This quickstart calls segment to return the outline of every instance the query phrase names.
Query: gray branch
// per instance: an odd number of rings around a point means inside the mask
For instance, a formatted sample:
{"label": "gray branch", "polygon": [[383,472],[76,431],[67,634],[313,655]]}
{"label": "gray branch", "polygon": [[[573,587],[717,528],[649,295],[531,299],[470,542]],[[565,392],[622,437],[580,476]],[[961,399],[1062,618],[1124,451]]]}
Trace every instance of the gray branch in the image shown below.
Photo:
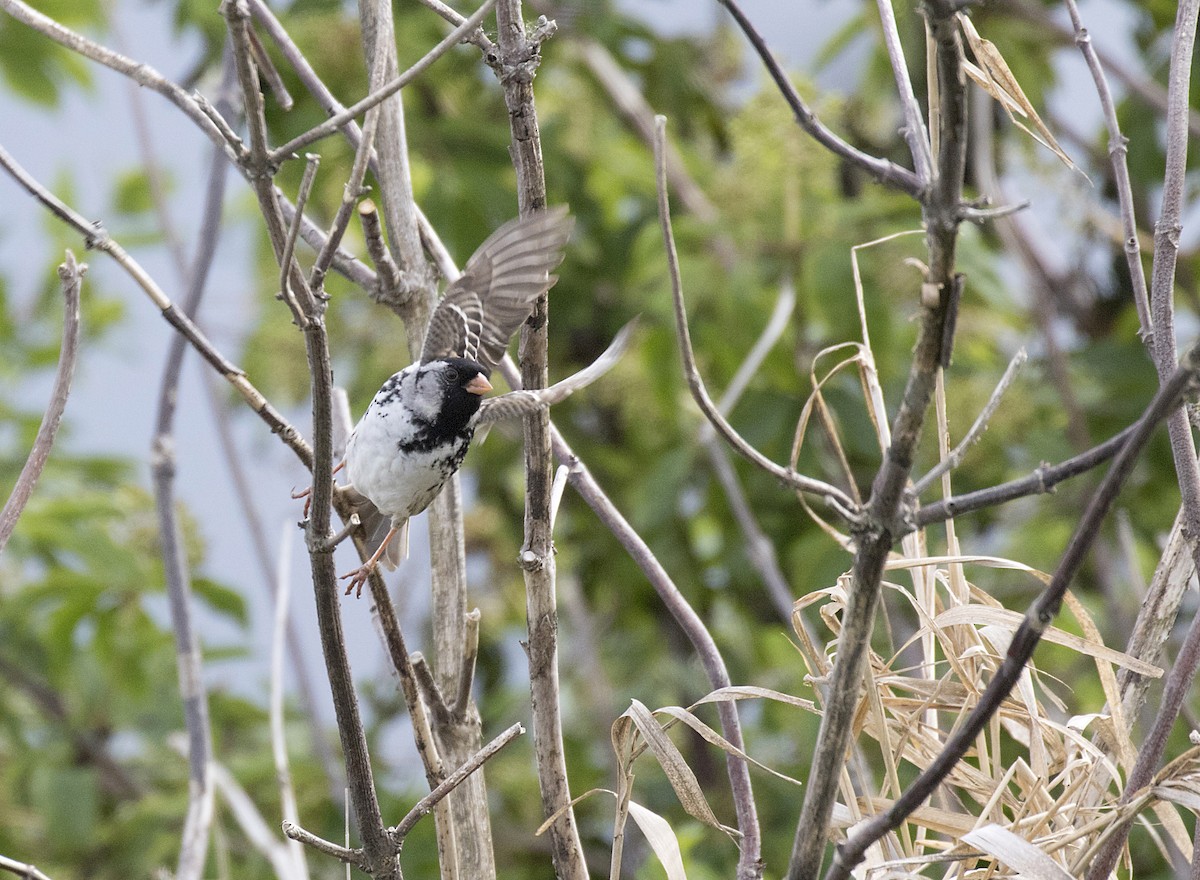
{"label": "gray branch", "polygon": [[77,357],[80,326],[80,289],[87,265],[76,263],[74,255],[68,249],[64,262],[58,269],[64,297],[64,319],[59,358],[51,394],[30,453],[0,514],[0,553],[2,553],[31,495],[49,456],[59,427],[69,394]]}

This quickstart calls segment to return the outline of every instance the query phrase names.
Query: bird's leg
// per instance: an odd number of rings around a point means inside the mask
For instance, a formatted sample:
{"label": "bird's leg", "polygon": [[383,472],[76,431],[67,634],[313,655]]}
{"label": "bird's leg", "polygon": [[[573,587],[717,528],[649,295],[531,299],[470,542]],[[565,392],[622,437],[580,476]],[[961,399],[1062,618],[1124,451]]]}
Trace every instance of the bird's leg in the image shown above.
{"label": "bird's leg", "polygon": [[362,588],[386,550],[390,542],[400,529],[400,527],[392,526],[374,554],[361,566],[353,571],[339,577],[340,580],[351,579],[347,586],[344,595],[349,595],[352,590],[356,590],[356,598],[360,597]]}
{"label": "bird's leg", "polygon": [[[304,497],[305,501],[302,516],[303,519],[307,519],[311,506],[311,501],[312,485],[299,492],[292,490],[291,497],[296,500]],[[331,478],[344,468],[346,462],[345,458],[331,471]]]}

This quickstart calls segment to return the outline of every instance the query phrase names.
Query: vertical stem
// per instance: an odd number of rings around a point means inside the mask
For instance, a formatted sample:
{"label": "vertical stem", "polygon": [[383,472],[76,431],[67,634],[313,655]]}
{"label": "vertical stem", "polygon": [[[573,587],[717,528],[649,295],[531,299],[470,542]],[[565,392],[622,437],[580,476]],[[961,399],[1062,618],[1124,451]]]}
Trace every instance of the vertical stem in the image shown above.
{"label": "vertical stem", "polygon": [[[1190,79],[1200,0],[1183,0],[1178,8],[1173,39],[1168,86],[1167,137],[1166,163],[1161,212],[1155,228],[1154,253],[1149,295],[1153,329],[1153,353],[1161,385],[1172,372],[1176,358],[1173,297],[1179,238],[1182,230],[1182,212],[1189,131]],[[1164,688],[1162,704],[1126,784],[1121,803],[1146,785],[1160,764],[1167,737],[1176,720],[1185,695],[1200,665],[1200,615],[1194,619]],[[1197,466],[1196,450],[1184,409],[1180,406],[1167,421],[1183,506],[1184,533],[1189,537],[1194,561],[1200,554],[1200,470]],[[1088,871],[1089,880],[1107,877],[1115,866],[1132,825],[1128,822],[1109,837]]]}
{"label": "vertical stem", "polygon": [[929,194],[923,205],[929,255],[926,289],[936,294],[925,307],[914,357],[901,404],[892,429],[892,442],[875,479],[864,522],[856,530],[856,550],[851,573],[851,582],[825,707],[787,875],[789,880],[813,880],[820,871],[840,775],[846,759],[875,617],[879,608],[881,576],[888,552],[903,528],[897,516],[934,386],[938,367],[949,359],[944,332],[955,301],[954,259],[965,156],[965,77],[961,66],[962,49],[952,4],[938,0],[924,5],[934,46],[937,95],[937,124],[931,126],[936,160]]}
{"label": "vertical stem", "polygon": [[[570,800],[559,700],[555,566],[551,524],[552,465],[548,412],[541,410],[524,418],[524,450],[526,481],[525,538],[520,557],[526,583],[528,642],[533,729],[539,784],[545,815],[561,812],[550,828],[554,870],[559,880],[586,880],[588,874],[572,808],[565,808]],[[538,47],[527,40],[520,0],[500,0],[496,7],[499,55],[499,74],[509,114],[512,138],[511,155],[517,174],[519,211],[524,216],[546,207],[544,171],[532,83],[538,60]],[[548,380],[548,298],[543,294],[521,332],[520,365],[525,389],[545,388]]]}

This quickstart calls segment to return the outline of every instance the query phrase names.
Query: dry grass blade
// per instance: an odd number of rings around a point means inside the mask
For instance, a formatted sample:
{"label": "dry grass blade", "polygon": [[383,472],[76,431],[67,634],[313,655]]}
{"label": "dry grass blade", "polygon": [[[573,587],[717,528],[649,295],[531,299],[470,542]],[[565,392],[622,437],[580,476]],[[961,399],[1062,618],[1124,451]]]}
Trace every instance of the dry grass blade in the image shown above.
{"label": "dry grass blade", "polygon": [[628,804],[629,815],[633,818],[665,870],[668,880],[686,880],[681,851],[678,840],[669,824],[664,818],[631,800]]}
{"label": "dry grass blade", "polygon": [[1018,872],[1015,876],[1035,880],[1071,880],[1071,874],[1031,842],[996,824],[989,824],[971,831],[961,837],[963,841],[993,856]]}
{"label": "dry grass blade", "polygon": [[649,747],[673,788],[680,803],[688,814],[707,825],[725,832],[736,839],[739,835],[738,831],[719,822],[712,810],[694,773],[682,755],[650,711],[639,701],[633,700],[630,707],[621,717],[630,721]]}
{"label": "dry grass blade", "polygon": [[[1008,65],[994,44],[980,36],[970,17],[960,14],[958,18],[962,31],[979,66],[964,62],[964,70],[978,85],[999,102],[1013,122],[1054,153],[1066,167],[1083,174],[1061,147],[1021,88]],[[1018,119],[1018,115],[1029,120],[1036,131],[1031,130]]]}
{"label": "dry grass blade", "polygon": [[666,715],[685,724],[708,742],[729,753],[734,754],[746,760],[750,763],[777,778],[797,786],[803,785],[801,781],[774,770],[768,766],[756,760],[740,749],[734,746],[714,730],[689,711],[677,706],[662,707],[655,711],[655,715]]}
{"label": "dry grass blade", "polygon": [[[1055,627],[1048,627],[1043,636],[1046,641],[1065,646],[1087,656],[1105,660],[1115,665],[1127,668],[1139,674],[1154,678],[1162,677],[1163,669],[1132,656]],[[944,627],[960,624],[968,624],[978,626],[994,626],[1014,632],[1024,618],[1024,614],[1008,609],[971,605],[950,609],[940,614],[934,619],[938,625]]]}

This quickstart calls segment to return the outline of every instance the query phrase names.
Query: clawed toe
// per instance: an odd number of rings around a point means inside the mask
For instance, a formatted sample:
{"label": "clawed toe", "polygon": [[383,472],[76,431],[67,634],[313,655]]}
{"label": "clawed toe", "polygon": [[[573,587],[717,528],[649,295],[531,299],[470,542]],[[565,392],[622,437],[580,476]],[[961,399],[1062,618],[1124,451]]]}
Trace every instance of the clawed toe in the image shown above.
{"label": "clawed toe", "polygon": [[375,567],[375,562],[371,561],[348,573],[340,576],[339,580],[351,579],[346,587],[344,595],[349,595],[351,591],[355,591],[356,598],[361,597],[362,588],[369,579],[370,575]]}
{"label": "clawed toe", "polygon": [[294,500],[305,499],[302,517],[302,519],[307,519],[310,511],[312,500],[312,486],[298,492],[293,489],[290,496]]}

